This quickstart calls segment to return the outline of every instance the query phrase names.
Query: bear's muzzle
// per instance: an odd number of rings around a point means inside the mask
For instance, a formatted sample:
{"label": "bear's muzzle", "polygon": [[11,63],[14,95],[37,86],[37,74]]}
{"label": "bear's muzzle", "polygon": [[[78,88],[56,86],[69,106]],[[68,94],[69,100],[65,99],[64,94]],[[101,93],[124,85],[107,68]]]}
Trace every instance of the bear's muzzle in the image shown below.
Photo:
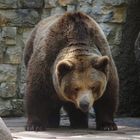
{"label": "bear's muzzle", "polygon": [[89,110],[89,106],[90,104],[88,100],[86,99],[84,99],[80,101],[79,105],[80,109],[84,112],[87,112]]}
{"label": "bear's muzzle", "polygon": [[84,112],[88,112],[89,110],[93,105],[94,99],[92,93],[92,91],[90,90],[86,90],[78,94],[77,100],[77,104],[79,109]]}

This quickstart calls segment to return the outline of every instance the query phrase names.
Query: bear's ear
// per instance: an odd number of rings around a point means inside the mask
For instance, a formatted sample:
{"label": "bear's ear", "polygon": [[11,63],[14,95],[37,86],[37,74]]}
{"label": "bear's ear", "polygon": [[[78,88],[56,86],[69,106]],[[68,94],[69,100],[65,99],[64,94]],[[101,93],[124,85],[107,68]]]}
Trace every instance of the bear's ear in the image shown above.
{"label": "bear's ear", "polygon": [[106,68],[109,62],[109,57],[107,56],[102,56],[93,61],[93,63],[92,63],[94,68],[95,68],[102,71],[102,72],[106,72]]}
{"label": "bear's ear", "polygon": [[67,61],[62,61],[60,62],[59,62],[56,69],[57,69],[57,73],[59,78],[62,79],[63,77],[64,76],[73,69],[73,64],[71,62]]}

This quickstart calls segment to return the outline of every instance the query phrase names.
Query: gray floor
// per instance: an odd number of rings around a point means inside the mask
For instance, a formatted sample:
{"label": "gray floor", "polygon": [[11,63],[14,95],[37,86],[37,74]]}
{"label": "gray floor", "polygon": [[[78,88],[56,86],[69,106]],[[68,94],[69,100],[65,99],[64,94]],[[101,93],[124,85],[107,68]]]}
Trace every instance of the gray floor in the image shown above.
{"label": "gray floor", "polygon": [[22,117],[20,118],[4,118],[4,120],[10,130],[11,130],[14,140],[45,140],[49,139],[53,140],[75,140],[73,139],[80,140],[140,140],[140,118],[119,118],[115,119],[115,120],[119,127],[119,130],[110,132],[98,131],[95,130],[95,121],[94,119],[90,119],[89,122],[89,129],[83,130],[77,130],[71,129],[67,126],[69,126],[69,122],[67,118],[65,116],[61,121],[61,128],[57,129],[48,129],[47,131],[43,132],[28,132],[24,130],[26,119]]}

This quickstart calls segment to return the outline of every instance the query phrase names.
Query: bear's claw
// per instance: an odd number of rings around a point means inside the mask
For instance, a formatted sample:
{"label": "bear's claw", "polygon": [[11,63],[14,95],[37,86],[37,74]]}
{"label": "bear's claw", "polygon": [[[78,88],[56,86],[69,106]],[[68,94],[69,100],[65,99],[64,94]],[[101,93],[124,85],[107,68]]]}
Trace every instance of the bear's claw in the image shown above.
{"label": "bear's claw", "polygon": [[118,129],[116,124],[114,123],[102,123],[102,124],[97,126],[96,128],[97,130],[106,131],[114,131]]}
{"label": "bear's claw", "polygon": [[26,131],[45,131],[46,130],[44,126],[40,126],[32,124],[31,125],[27,125],[25,128]]}

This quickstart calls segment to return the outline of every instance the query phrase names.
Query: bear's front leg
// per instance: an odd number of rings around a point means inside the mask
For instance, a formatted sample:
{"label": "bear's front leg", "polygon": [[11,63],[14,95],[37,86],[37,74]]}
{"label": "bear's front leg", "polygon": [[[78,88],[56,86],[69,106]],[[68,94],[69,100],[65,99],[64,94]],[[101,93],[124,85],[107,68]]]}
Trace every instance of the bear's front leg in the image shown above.
{"label": "bear's front leg", "polygon": [[46,117],[46,120],[45,120],[41,118],[36,118],[36,119],[32,116],[28,117],[28,119],[27,124],[25,129],[27,130],[25,131],[44,131],[48,128],[58,128],[59,126],[60,117],[59,114],[54,114],[54,116],[50,115]]}
{"label": "bear's front leg", "polygon": [[96,115],[96,129],[99,130],[110,131],[117,130],[117,126],[114,121],[114,115],[116,108],[115,110],[116,106],[116,99],[110,98],[112,97],[103,96],[102,98],[97,101],[96,102],[94,105],[94,107]]}
{"label": "bear's front leg", "polygon": [[31,115],[32,116],[28,116],[27,120],[28,118],[27,123],[25,129],[27,131],[45,131],[46,129],[46,127],[42,120],[40,118],[36,118]]}
{"label": "bear's front leg", "polygon": [[[50,104],[51,105],[46,105],[48,106],[46,109],[45,102],[43,106],[40,105],[40,107],[37,107],[35,104],[32,109],[31,107],[31,111],[28,110],[28,119],[26,129],[28,131],[43,131],[47,129],[48,128],[58,128],[59,126],[60,119],[60,115],[59,113],[60,107],[58,108],[51,108],[54,106]],[[38,109],[37,110],[36,109],[33,113],[34,108]],[[41,102],[40,104],[42,104]]]}
{"label": "bear's front leg", "polygon": [[68,114],[70,120],[70,124],[71,128],[76,128],[74,129],[81,128],[88,128],[88,113],[85,113],[75,107],[75,105],[71,103],[66,103],[64,106],[64,108]]}
{"label": "bear's front leg", "polygon": [[[27,122],[26,130],[31,131],[42,131],[50,127],[55,127],[55,128],[59,126],[60,117],[59,115],[59,111],[61,107],[61,103],[56,99],[55,98],[55,92],[50,83],[49,82],[49,76],[47,75],[45,75],[44,64],[43,67],[34,64],[28,67],[27,84],[25,101],[27,116],[28,119]],[[31,63],[30,61],[29,65]],[[46,78],[47,76],[47,80]]]}

